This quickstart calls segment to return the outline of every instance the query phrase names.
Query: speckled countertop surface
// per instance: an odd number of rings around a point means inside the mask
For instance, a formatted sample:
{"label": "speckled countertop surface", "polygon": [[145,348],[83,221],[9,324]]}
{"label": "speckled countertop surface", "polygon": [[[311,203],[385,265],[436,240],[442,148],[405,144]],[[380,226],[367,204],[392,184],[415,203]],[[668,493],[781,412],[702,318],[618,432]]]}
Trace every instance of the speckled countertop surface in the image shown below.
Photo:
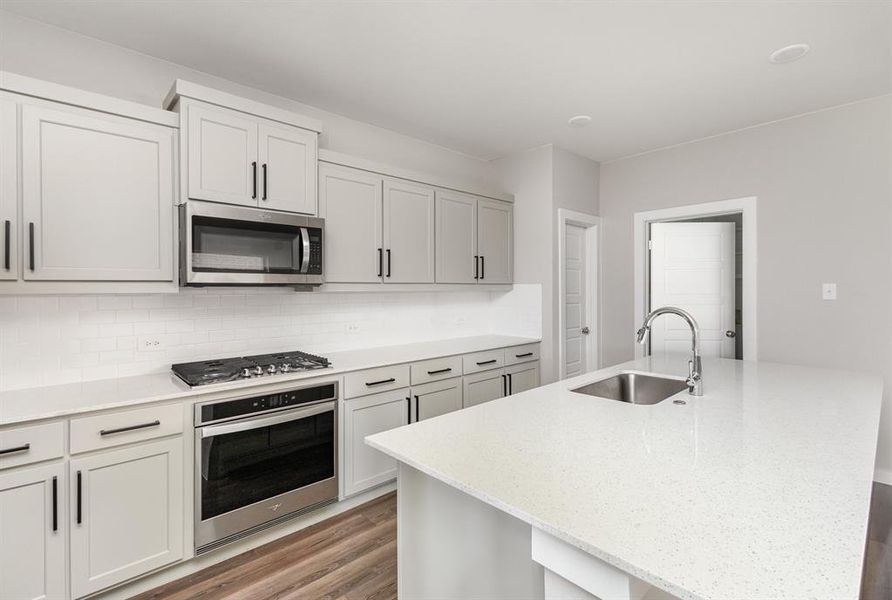
{"label": "speckled countertop surface", "polygon": [[651,406],[638,406],[572,393],[570,389],[625,369],[676,375],[686,374],[686,357],[642,359],[369,437],[367,443],[420,470],[681,598],[726,600],[763,599],[858,599],[879,423],[882,383],[878,377],[769,363],[704,360],[705,395],[697,399],[682,391],[686,406],[667,401]]}
{"label": "speckled countertop surface", "polygon": [[332,364],[332,368],[216,384],[190,388],[170,372],[5,391],[0,392],[0,426],[25,423],[45,419],[174,400],[194,400],[204,395],[255,388],[262,388],[314,378],[334,377],[346,372],[537,342],[539,339],[499,335],[483,335],[351,350],[325,354]]}

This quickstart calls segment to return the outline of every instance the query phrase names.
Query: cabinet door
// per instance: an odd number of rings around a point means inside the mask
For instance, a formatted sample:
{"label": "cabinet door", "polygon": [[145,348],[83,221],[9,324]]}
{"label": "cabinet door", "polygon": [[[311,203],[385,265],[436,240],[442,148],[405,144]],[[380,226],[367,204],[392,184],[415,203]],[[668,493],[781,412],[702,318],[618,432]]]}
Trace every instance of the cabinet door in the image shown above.
{"label": "cabinet door", "polygon": [[81,597],[179,560],[183,555],[183,439],[179,437],[102,453],[72,460],[70,464],[71,512],[71,547],[70,560],[72,596]]}
{"label": "cabinet door", "polygon": [[0,96],[0,280],[17,280],[19,270],[17,233],[19,225],[17,216],[18,196],[18,160],[17,155],[18,145],[17,104],[8,97]]}
{"label": "cabinet door", "polygon": [[414,405],[414,422],[442,415],[462,408],[463,391],[461,378],[454,378],[447,380],[411,387]]}
{"label": "cabinet door", "polygon": [[384,215],[383,224],[385,256],[385,282],[404,283],[433,283],[435,266],[434,253],[434,189],[428,186],[392,179],[385,179],[383,205]]}
{"label": "cabinet door", "polygon": [[65,281],[83,280],[102,281],[172,281],[174,217],[173,154],[174,130],[166,127],[111,117],[107,118],[91,111],[58,110],[26,104],[22,106],[22,178],[25,279]]}
{"label": "cabinet door", "polygon": [[477,201],[474,197],[454,192],[437,189],[436,194],[436,281],[440,283],[477,283],[475,257],[477,253]]}
{"label": "cabinet door", "polygon": [[509,393],[514,394],[519,393],[540,386],[539,365],[539,361],[531,363],[525,363],[510,367],[505,368],[505,372],[508,378]]}
{"label": "cabinet door", "polygon": [[367,172],[328,164],[321,164],[319,168],[320,192],[320,216],[325,219],[325,227],[323,260],[325,282],[364,283],[381,281],[383,258],[382,233],[382,177]]}
{"label": "cabinet door", "polygon": [[260,198],[259,206],[282,211],[315,215],[317,210],[316,177],[317,151],[317,133],[308,130],[263,122],[259,128]]}
{"label": "cabinet door", "polygon": [[65,503],[64,466],[58,465],[35,467],[0,475],[0,585],[0,598],[28,600],[41,599],[62,599],[66,597],[65,588],[66,561],[65,556]]}
{"label": "cabinet door", "polygon": [[504,396],[506,389],[506,379],[502,369],[498,369],[466,376],[463,379],[463,405],[465,408],[493,400]]}
{"label": "cabinet door", "polygon": [[410,405],[408,388],[344,401],[345,411],[344,434],[345,463],[344,467],[345,475],[344,495],[351,495],[394,479],[397,473],[397,465],[396,460],[367,445],[364,440],[367,436],[408,424],[409,420]]}
{"label": "cabinet door", "polygon": [[259,121],[251,116],[235,111],[216,106],[190,102],[186,108],[187,186],[189,198],[235,204],[254,206],[258,204],[259,165],[258,160],[258,139]]}
{"label": "cabinet door", "polygon": [[480,262],[479,282],[496,284],[513,282],[513,206],[507,203],[489,200],[481,199],[478,201],[477,222],[477,239]]}

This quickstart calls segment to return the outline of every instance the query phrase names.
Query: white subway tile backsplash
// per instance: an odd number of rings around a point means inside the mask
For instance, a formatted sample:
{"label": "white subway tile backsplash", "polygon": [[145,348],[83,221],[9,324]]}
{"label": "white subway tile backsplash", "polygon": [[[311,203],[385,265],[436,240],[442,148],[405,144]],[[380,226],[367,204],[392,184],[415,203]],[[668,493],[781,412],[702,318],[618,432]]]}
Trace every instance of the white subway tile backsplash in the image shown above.
{"label": "white subway tile backsplash", "polygon": [[173,295],[20,297],[0,297],[0,390],[167,371],[174,362],[299,348],[323,354],[331,351],[491,333],[539,337],[541,330],[541,286],[520,283],[506,293],[476,291],[425,293],[300,293],[279,289],[187,289]]}

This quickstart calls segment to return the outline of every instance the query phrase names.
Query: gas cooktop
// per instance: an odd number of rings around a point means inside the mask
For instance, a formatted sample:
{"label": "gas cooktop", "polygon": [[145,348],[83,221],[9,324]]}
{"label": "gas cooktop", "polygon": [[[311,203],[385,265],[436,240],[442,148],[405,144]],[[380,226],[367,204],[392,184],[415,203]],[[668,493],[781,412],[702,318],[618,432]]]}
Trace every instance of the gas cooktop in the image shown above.
{"label": "gas cooktop", "polygon": [[330,367],[330,362],[326,358],[298,351],[241,357],[182,363],[172,365],[173,372],[186,383],[192,387],[216,383],[326,368]]}

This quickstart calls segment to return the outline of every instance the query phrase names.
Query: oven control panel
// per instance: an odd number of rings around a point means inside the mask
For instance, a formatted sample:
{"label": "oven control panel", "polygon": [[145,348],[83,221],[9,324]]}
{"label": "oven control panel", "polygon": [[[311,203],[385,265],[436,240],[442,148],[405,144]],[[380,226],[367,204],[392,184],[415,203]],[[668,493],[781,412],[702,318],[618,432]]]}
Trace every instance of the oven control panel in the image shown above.
{"label": "oven control panel", "polygon": [[196,425],[202,425],[241,416],[270,411],[275,411],[300,405],[325,400],[332,400],[337,398],[337,384],[333,382],[327,384],[287,391],[279,393],[199,405],[196,417]]}

